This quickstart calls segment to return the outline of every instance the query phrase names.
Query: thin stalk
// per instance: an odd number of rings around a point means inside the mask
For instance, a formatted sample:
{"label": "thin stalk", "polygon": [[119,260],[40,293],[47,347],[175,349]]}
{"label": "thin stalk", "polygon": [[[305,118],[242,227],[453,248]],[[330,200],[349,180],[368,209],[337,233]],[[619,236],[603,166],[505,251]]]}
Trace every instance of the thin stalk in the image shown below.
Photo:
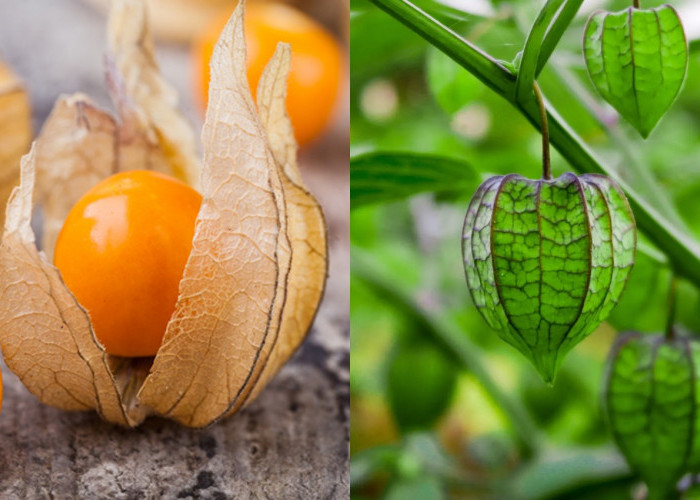
{"label": "thin stalk", "polygon": [[672,273],[670,280],[667,305],[667,318],[665,334],[667,340],[673,340],[675,333],[675,328],[674,330],[676,308],[678,281],[675,275]]}
{"label": "thin stalk", "polygon": [[[626,158],[624,162],[625,168],[619,175],[630,180],[628,173],[634,176],[634,185],[640,190],[639,194],[650,200],[654,200],[655,207],[660,211],[661,215],[673,222],[677,228],[689,234],[690,229],[679,213],[668,193],[659,182],[647,162],[642,160],[640,156],[641,152],[632,143],[629,137],[621,127],[611,126],[610,122],[603,119],[603,111],[596,98],[580,81],[567,65],[563,66],[554,62],[551,66],[551,76],[558,81],[572,99],[579,99],[583,107],[596,122],[608,135],[613,143],[619,147]],[[546,62],[548,57],[547,51],[555,49],[555,41],[549,39],[553,37],[558,41],[580,7],[582,0],[568,0],[548,31],[540,51],[540,62]],[[519,21],[518,26],[520,30],[525,32],[527,27]],[[560,32],[555,35],[554,30]]]}
{"label": "thin stalk", "polygon": [[552,180],[551,169],[551,164],[549,140],[549,135],[547,119],[547,112],[542,93],[536,80],[533,84],[535,94],[538,104],[540,112],[540,126],[542,138],[542,145],[543,179],[548,180]]}
{"label": "thin stalk", "polygon": [[420,327],[422,331],[450,353],[476,380],[508,419],[522,451],[524,458],[534,455],[539,447],[538,439],[539,431],[527,411],[517,400],[512,398],[499,387],[490,375],[484,364],[480,355],[480,349],[472,343],[458,327],[444,318],[444,314],[431,313],[422,308],[404,289],[396,284],[373,260],[371,256],[359,248],[352,247],[351,274],[371,287],[384,303],[390,305]]}

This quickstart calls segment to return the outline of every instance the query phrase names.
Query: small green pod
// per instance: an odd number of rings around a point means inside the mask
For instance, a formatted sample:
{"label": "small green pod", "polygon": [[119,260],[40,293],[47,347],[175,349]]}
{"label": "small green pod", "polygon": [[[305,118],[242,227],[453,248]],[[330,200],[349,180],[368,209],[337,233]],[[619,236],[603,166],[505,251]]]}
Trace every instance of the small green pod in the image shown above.
{"label": "small green pod", "polygon": [[490,326],[498,331],[499,336],[529,358],[546,382],[551,383],[566,353],[594,330],[608,315],[621,295],[634,262],[636,243],[636,228],[632,212],[622,191],[612,180],[604,176],[592,174],[578,176],[566,173],[554,180],[530,180],[516,174],[489,178],[479,187],[468,208],[464,225],[462,246],[467,282],[475,305]]}
{"label": "small green pod", "polygon": [[620,335],[609,357],[605,384],[604,401],[606,415],[615,441],[632,469],[645,481],[649,490],[649,499],[663,499],[671,497],[679,480],[685,473],[697,471],[700,464],[700,420],[697,407],[700,401],[700,386],[697,382],[700,374],[700,344],[682,335],[669,340],[663,336],[630,332]]}
{"label": "small green pod", "polygon": [[669,4],[654,9],[640,9],[631,7],[623,11],[614,13],[598,11],[591,16],[585,29],[584,42],[584,56],[589,75],[598,92],[610,104],[646,138],[675,100],[682,86],[688,66],[688,46],[683,27],[676,11]]}

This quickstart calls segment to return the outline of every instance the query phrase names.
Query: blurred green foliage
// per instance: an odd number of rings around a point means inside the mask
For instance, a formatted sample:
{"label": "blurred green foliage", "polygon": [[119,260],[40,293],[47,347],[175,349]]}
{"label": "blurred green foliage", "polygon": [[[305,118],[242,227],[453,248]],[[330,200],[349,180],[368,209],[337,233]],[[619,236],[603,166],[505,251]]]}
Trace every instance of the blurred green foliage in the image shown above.
{"label": "blurred green foliage", "polygon": [[410,344],[400,345],[389,363],[387,379],[387,399],[392,413],[400,430],[404,433],[431,427],[446,410],[452,398],[457,380],[457,371],[451,359],[429,342],[422,340]]}
{"label": "blurred green foliage", "polygon": [[[630,498],[640,488],[613,445],[601,413],[600,392],[605,358],[618,331],[660,332],[665,327],[671,263],[642,236],[634,270],[623,298],[607,322],[570,353],[553,387],[546,386],[522,357],[497,337],[473,307],[464,280],[459,240],[467,204],[480,180],[490,175],[516,172],[532,178],[541,175],[541,138],[519,111],[417,35],[366,0],[351,0],[351,177],[366,190],[360,203],[354,197],[350,231],[353,252],[368,257],[398,294],[407,294],[421,311],[460,331],[478,363],[470,365],[437,335],[389,297],[392,293],[353,271],[351,282],[351,408],[352,498],[427,499]],[[691,53],[688,79],[676,103],[645,142],[597,96],[585,72],[581,48],[584,23],[594,8],[623,9],[630,1],[585,2],[538,79],[546,97],[604,163],[610,166],[658,211],[697,240],[700,233],[700,52]],[[543,2],[474,0],[469,2],[422,0],[415,4],[496,58],[514,60]],[[700,332],[700,297],[694,285],[680,281],[677,321],[690,330]],[[447,158],[445,171],[428,177],[403,171],[405,183],[393,177],[390,162],[368,162],[399,153],[425,169],[438,157]],[[571,169],[562,157],[552,150],[554,175]],[[509,408],[487,388],[491,383],[513,403]],[[522,433],[532,424],[534,448],[523,442]],[[403,186],[401,193],[391,192],[392,182]],[[645,6],[661,5],[660,1],[647,0]],[[684,1],[672,2],[683,11]]]}

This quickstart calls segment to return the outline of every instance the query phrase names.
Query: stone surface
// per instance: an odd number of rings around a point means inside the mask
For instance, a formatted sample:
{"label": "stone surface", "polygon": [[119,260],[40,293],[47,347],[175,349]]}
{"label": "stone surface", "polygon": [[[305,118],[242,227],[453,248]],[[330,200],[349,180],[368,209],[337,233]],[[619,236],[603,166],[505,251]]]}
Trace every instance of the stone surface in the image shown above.
{"label": "stone surface", "polygon": [[[234,416],[209,428],[193,430],[163,419],[152,418],[133,431],[102,422],[94,413],[67,413],[40,404],[1,362],[5,391],[0,423],[0,499],[48,498],[142,498],[330,499],[349,498],[349,205],[347,109],[343,109],[332,132],[317,147],[302,154],[302,169],[312,191],[318,195],[328,219],[331,250],[331,268],[327,291],[311,333],[298,352],[256,401]],[[103,85],[104,18],[78,0],[0,0],[0,54],[24,80],[33,99],[35,128],[39,129],[59,94],[83,91],[105,106],[110,106]],[[164,72],[181,93],[183,109],[198,127],[201,123],[190,92],[189,58],[183,47],[159,47],[158,55]]]}

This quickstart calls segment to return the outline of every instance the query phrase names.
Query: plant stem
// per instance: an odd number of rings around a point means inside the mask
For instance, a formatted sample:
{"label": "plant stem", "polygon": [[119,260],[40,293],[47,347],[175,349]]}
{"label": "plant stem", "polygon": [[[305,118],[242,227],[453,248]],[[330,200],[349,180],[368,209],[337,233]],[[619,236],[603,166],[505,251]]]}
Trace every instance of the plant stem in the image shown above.
{"label": "plant stem", "polygon": [[673,340],[675,333],[674,325],[675,321],[678,282],[677,278],[672,272],[670,280],[667,302],[667,318],[665,334],[667,340]]}
{"label": "plant stem", "polygon": [[619,147],[624,157],[623,163],[626,167],[619,173],[628,179],[632,178],[636,181],[635,185],[647,199],[653,199],[657,208],[663,216],[672,222],[680,229],[686,232],[691,231],[680,215],[667,191],[663,187],[654,174],[647,161],[643,160],[644,154],[621,128],[613,126],[602,118],[602,114],[596,99],[580,81],[570,68],[565,68],[558,65],[552,65],[553,74],[557,79],[559,85],[566,89],[570,99],[580,98],[582,107],[588,114],[608,135],[611,142]]}
{"label": "plant stem", "polygon": [[542,152],[543,172],[542,177],[546,180],[552,180],[551,169],[551,163],[549,141],[549,135],[547,119],[547,112],[542,93],[536,80],[533,84],[535,94],[538,104],[540,112],[540,126],[542,138]]}
{"label": "plant stem", "polygon": [[541,68],[540,61],[540,54],[548,27],[552,24],[559,9],[565,0],[548,0],[545,5],[540,11],[531,28],[527,37],[522,53],[522,57],[517,76],[515,88],[515,102],[523,102],[530,98],[532,86],[537,77],[537,73],[538,67]]}
{"label": "plant stem", "polygon": [[479,348],[472,344],[460,329],[452,323],[445,320],[444,314],[429,313],[417,304],[412,297],[379,267],[365,251],[353,246],[351,269],[352,275],[367,284],[387,304],[392,306],[418,325],[425,334],[430,336],[465,367],[474,377],[493,401],[508,418],[521,448],[524,458],[534,455],[539,447],[538,442],[539,431],[526,410],[518,401],[510,397],[495,383],[482,361]]}
{"label": "plant stem", "polygon": [[696,53],[696,52],[700,51],[700,38],[696,38],[689,40],[689,53],[692,54]]}
{"label": "plant stem", "polygon": [[528,33],[522,53],[522,58],[518,71],[515,89],[515,102],[522,102],[530,98],[531,87],[552,54],[561,37],[579,9],[584,0],[548,0],[539,13]]}
{"label": "plant stem", "polygon": [[[600,162],[586,144],[558,114],[555,109],[549,107],[549,130],[551,143],[577,172],[584,173],[597,173],[613,177],[626,194],[638,226],[658,248],[666,254],[673,269],[679,276],[686,277],[700,289],[700,246],[693,238],[670,223],[652,206],[621,179],[617,179],[613,170]],[[376,5],[416,32],[468,70],[490,88],[513,104],[515,77],[508,69],[440,23],[429,16],[407,0],[370,0]],[[517,106],[534,127],[539,128],[539,111],[535,100]]]}
{"label": "plant stem", "polygon": [[[410,2],[405,0],[370,0],[377,6],[417,33],[425,39],[479,78],[484,84],[499,94],[512,91],[516,76],[494,58],[468,41]],[[439,31],[433,28],[440,25]]]}
{"label": "plant stem", "polygon": [[641,8],[640,7],[640,0],[633,0],[633,7],[637,9]]}
{"label": "plant stem", "polygon": [[567,0],[556,18],[549,27],[544,39],[540,50],[539,59],[536,71],[536,75],[538,75],[547,62],[566,29],[574,18],[583,2],[583,0]]}

